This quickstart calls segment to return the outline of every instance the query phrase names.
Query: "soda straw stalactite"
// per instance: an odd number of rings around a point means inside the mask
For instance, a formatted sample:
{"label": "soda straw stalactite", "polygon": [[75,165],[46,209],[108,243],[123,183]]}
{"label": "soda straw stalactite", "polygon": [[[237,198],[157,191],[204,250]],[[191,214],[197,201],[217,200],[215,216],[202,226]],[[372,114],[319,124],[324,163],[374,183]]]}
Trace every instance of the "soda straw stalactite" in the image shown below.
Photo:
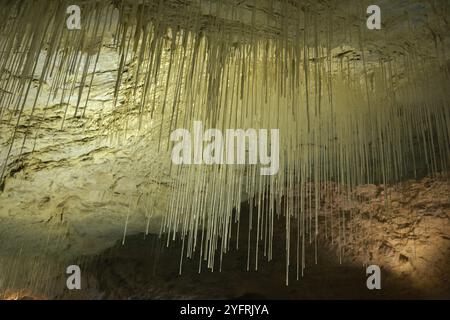
{"label": "soda straw stalactite", "polygon": [[[238,237],[242,217],[241,202],[246,198],[249,204],[248,237],[238,240],[249,242],[247,268],[257,269],[261,259],[272,260],[274,224],[282,215],[286,233],[286,285],[293,269],[298,280],[306,268],[305,253],[313,242],[316,264],[318,235],[323,234],[340,248],[341,255],[350,236],[346,227],[347,213],[330,211],[323,203],[340,193],[349,195],[356,185],[370,183],[391,184],[418,174],[419,166],[434,176],[449,169],[450,161],[450,132],[448,46],[448,25],[442,24],[430,6],[419,14],[427,20],[409,21],[409,29],[400,33],[393,17],[387,17],[382,30],[370,31],[365,29],[364,6],[354,8],[349,1],[211,1],[87,1],[80,1],[83,25],[78,31],[65,28],[67,1],[59,0],[26,1],[16,0],[2,6],[0,24],[0,121],[10,134],[7,148],[1,152],[1,180],[6,179],[12,163],[32,152],[26,141],[40,139],[30,124],[43,121],[52,116],[47,105],[57,103],[65,109],[60,130],[66,130],[67,121],[84,121],[85,129],[89,129],[91,85],[98,74],[97,66],[107,48],[113,48],[119,61],[115,80],[109,94],[115,105],[110,114],[101,114],[99,139],[107,138],[118,143],[137,132],[149,132],[161,152],[171,148],[169,133],[180,127],[191,129],[194,121],[201,121],[205,129],[280,129],[280,168],[275,176],[260,176],[260,165],[210,165],[172,166],[170,173],[175,182],[171,186],[171,201],[160,229],[168,244],[179,236],[183,241],[182,258],[200,256],[199,272],[204,261],[210,269],[220,269],[232,237]],[[45,105],[40,105],[43,85],[51,90]]]}

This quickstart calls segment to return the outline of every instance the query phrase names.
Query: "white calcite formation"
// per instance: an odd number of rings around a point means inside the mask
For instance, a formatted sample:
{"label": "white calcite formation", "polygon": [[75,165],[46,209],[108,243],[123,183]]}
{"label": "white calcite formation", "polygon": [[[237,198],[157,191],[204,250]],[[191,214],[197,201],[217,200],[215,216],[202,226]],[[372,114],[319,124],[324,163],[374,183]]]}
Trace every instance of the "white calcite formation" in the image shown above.
{"label": "white calcite formation", "polygon": [[[129,234],[141,232],[163,233],[168,244],[177,237],[184,240],[182,256],[206,260],[208,268],[217,269],[221,264],[222,254],[230,250],[230,239],[239,225],[241,202],[247,200],[261,208],[250,213],[253,226],[248,231],[249,247],[254,246],[251,260],[271,260],[273,253],[273,222],[284,207],[287,266],[297,274],[304,272],[305,243],[316,243],[319,234],[331,232],[332,225],[321,226],[321,197],[330,198],[335,191],[321,187],[324,182],[333,181],[350,192],[359,185],[374,184],[393,185],[407,178],[448,171],[450,163],[449,26],[444,13],[450,11],[447,3],[439,1],[422,4],[411,1],[379,1],[382,12],[382,30],[367,30],[365,10],[370,3],[356,4],[352,1],[112,1],[79,1],[82,20],[81,30],[67,30],[66,25],[66,7],[63,1],[43,0],[38,3],[18,0],[2,4],[0,15],[0,257],[0,288],[14,285],[15,280],[30,275],[33,285],[39,286],[47,269],[41,258],[68,260],[75,256],[98,253]],[[201,121],[210,129],[280,129],[279,172],[272,176],[260,176],[260,165],[177,166],[172,164],[170,134],[175,129],[188,127],[195,121]]]}

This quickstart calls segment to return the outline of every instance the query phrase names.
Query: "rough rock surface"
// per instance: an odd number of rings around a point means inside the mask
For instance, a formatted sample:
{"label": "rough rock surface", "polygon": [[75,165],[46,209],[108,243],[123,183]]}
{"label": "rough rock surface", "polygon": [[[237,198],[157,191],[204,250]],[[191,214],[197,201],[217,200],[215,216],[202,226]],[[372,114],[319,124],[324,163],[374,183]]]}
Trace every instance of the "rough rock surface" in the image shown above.
{"label": "rough rock surface", "polygon": [[[75,99],[64,105],[55,100],[45,109],[51,83],[44,84],[34,118],[30,117],[30,109],[25,110],[23,117],[28,126],[19,128],[17,140],[21,141],[28,130],[39,128],[37,136],[28,135],[22,158],[16,158],[21,150],[19,142],[12,150],[13,162],[8,165],[6,177],[0,184],[0,289],[13,290],[6,295],[16,299],[24,296],[91,298],[156,298],[285,297],[295,298],[322,297],[370,297],[374,295],[400,297],[425,296],[449,297],[447,271],[449,262],[449,190],[448,179],[427,178],[420,181],[409,181],[387,190],[382,186],[360,186],[354,191],[360,202],[337,196],[329,206],[346,216],[347,240],[330,246],[328,240],[321,240],[318,265],[314,265],[313,246],[308,249],[308,267],[305,277],[287,288],[283,287],[285,268],[283,223],[279,223],[276,241],[279,255],[273,263],[262,263],[259,272],[245,272],[246,249],[244,244],[239,252],[227,254],[222,273],[197,272],[198,262],[186,263],[182,276],[177,277],[180,252],[179,242],[161,251],[154,235],[159,231],[159,220],[165,211],[173,182],[169,179],[168,152],[156,148],[156,135],[148,131],[157,126],[158,119],[139,132],[119,130],[124,121],[136,121],[132,116],[124,120],[123,114],[137,113],[137,107],[127,101],[130,88],[125,87],[119,94],[117,107],[113,105],[114,86],[119,64],[117,52],[105,45],[96,73],[85,119],[67,118],[62,129],[61,124],[64,113],[73,114]],[[84,265],[87,275],[87,290],[75,294],[64,291],[66,265],[76,261]],[[386,294],[368,292],[364,285],[365,273],[363,264],[376,263],[387,271]],[[0,164],[4,159],[12,127],[7,114],[0,124]],[[147,225],[153,235],[145,242],[140,235],[129,238],[122,247],[123,234],[134,235],[145,231]],[[134,61],[126,61],[122,77],[126,81]],[[32,98],[37,88],[36,84],[31,90],[27,107],[33,104]],[[38,293],[14,291],[23,287],[36,289]],[[399,42],[398,34],[393,33],[394,41]],[[395,25],[395,18],[386,21]],[[295,279],[295,267],[290,275]],[[351,49],[349,54],[358,58]],[[323,292],[323,287],[333,288]]]}
{"label": "rough rock surface", "polygon": [[[143,232],[150,214],[156,219],[164,212],[170,183],[168,173],[169,153],[164,150],[157,150],[157,144],[151,141],[156,138],[146,127],[141,130],[118,131],[114,129],[115,122],[122,121],[121,114],[127,106],[119,104],[115,110],[113,104],[113,85],[118,69],[118,56],[114,50],[105,47],[104,58],[99,60],[85,119],[67,118],[63,129],[61,123],[67,106],[69,115],[73,113],[74,105],[54,103],[45,110],[36,111],[35,119],[48,112],[53,115],[39,125],[37,137],[28,134],[21,157],[18,157],[22,140],[27,130],[23,128],[18,131],[17,142],[11,152],[12,162],[8,165],[5,178],[1,186],[0,199],[0,256],[17,254],[20,248],[30,255],[38,254],[44,249],[59,255],[63,253],[69,256],[99,252],[110,246],[124,234],[124,227],[127,220],[127,232]],[[0,159],[2,166],[8,146],[12,128],[5,119],[0,127]],[[158,231],[157,224],[149,223],[151,231]],[[127,94],[125,89],[119,97],[119,101]],[[30,110],[26,109],[24,118],[29,116]],[[130,127],[134,120],[130,117]],[[37,125],[29,124],[36,129]]]}
{"label": "rough rock surface", "polygon": [[[141,130],[118,130],[117,122],[124,121],[122,115],[126,112],[134,112],[123,102],[128,89],[120,91],[117,107],[113,105],[114,82],[118,72],[118,53],[106,45],[103,52],[105,59],[99,59],[85,118],[81,119],[68,116],[62,129],[61,125],[64,113],[73,114],[76,102],[74,98],[69,104],[61,104],[57,101],[50,101],[48,108],[44,108],[46,101],[39,101],[34,117],[30,117],[32,103],[27,105],[23,117],[33,129],[33,135],[24,127],[19,128],[4,179],[0,185],[0,291],[27,281],[40,288],[36,276],[44,283],[47,276],[43,270],[48,270],[48,279],[52,278],[52,266],[84,254],[97,254],[110,247],[125,235],[148,231],[159,232],[160,220],[166,209],[172,181],[169,175],[169,151],[157,149],[156,136],[152,131],[153,123]],[[13,127],[5,116],[0,124],[0,161],[3,166]],[[42,96],[49,96],[48,86],[44,84]],[[136,119],[132,116],[127,118],[131,129]],[[20,158],[21,144],[26,133],[28,134]],[[41,117],[45,120],[39,124],[34,122]],[[31,90],[37,90],[37,83]]]}
{"label": "rough rock surface", "polygon": [[363,202],[354,204],[355,212],[351,223],[356,231],[352,235],[350,242],[345,250],[351,260],[357,262],[375,263],[389,270],[398,276],[408,278],[412,286],[427,291],[431,297],[441,295],[449,297],[450,280],[448,274],[450,262],[450,185],[446,176],[434,178],[427,177],[418,181],[410,180],[388,188],[370,185],[362,186],[356,190],[356,194],[365,198]]}
{"label": "rough rock surface", "polygon": [[[233,250],[224,256],[221,271],[218,267],[212,272],[203,265],[200,275],[198,258],[184,259],[181,276],[179,272],[181,245],[179,240],[171,243],[169,247],[155,235],[151,234],[146,237],[142,234],[127,237],[124,245],[120,242],[100,254],[78,257],[78,263],[82,266],[84,283],[82,291],[70,291],[64,289],[65,279],[64,273],[54,277],[55,287],[47,296],[38,295],[34,298],[95,299],[204,299],[235,298],[250,299],[273,298],[296,299],[329,298],[362,298],[366,299],[405,298],[450,298],[449,282],[447,272],[450,261],[450,209],[449,205],[450,189],[447,178],[443,176],[408,181],[392,187],[370,185],[360,186],[352,193],[359,199],[351,200],[345,195],[338,195],[324,206],[346,216],[345,238],[342,233],[340,242],[336,228],[334,242],[322,232],[318,242],[318,263],[315,265],[314,244],[307,244],[305,273],[296,280],[295,255],[291,257],[289,286],[285,286],[286,262],[283,218],[275,223],[274,260],[269,263],[260,253],[259,271],[255,271],[255,247],[250,248],[250,270],[246,270],[247,252],[246,237],[248,204],[243,204],[240,241],[239,250]],[[370,264],[378,264],[382,269],[381,290],[368,290],[366,286],[366,267]],[[33,298],[30,292],[9,292],[8,298]]]}

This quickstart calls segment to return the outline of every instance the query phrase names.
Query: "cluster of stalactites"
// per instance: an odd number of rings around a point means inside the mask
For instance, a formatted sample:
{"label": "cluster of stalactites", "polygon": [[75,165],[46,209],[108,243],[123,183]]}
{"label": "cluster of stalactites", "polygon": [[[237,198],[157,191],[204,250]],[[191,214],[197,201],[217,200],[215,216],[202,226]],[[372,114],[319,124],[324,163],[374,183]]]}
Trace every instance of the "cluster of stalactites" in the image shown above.
{"label": "cluster of stalactites", "polygon": [[[230,128],[280,129],[280,168],[275,176],[261,176],[258,166],[224,165],[174,166],[171,171],[176,180],[170,205],[161,228],[169,241],[180,233],[187,256],[192,257],[196,251],[211,269],[215,266],[216,252],[225,253],[229,248],[234,226],[240,224],[240,203],[247,198],[251,204],[248,240],[255,248],[255,268],[261,255],[271,259],[274,217],[282,211],[286,222],[287,272],[290,264],[291,233],[295,231],[297,238],[297,277],[303,272],[305,243],[316,241],[320,233],[333,236],[336,223],[341,226],[342,215],[322,206],[322,202],[340,191],[323,186],[325,181],[333,181],[346,190],[363,183],[391,183],[416,175],[423,169],[432,174],[448,170],[450,155],[449,72],[443,44],[426,37],[418,38],[412,27],[404,29],[401,35],[409,41],[408,50],[396,55],[388,42],[390,30],[382,30],[375,36],[369,35],[363,19],[354,21],[352,14],[362,8],[351,9],[347,19],[333,15],[337,5],[332,1],[318,9],[310,4],[294,6],[286,1],[267,1],[260,7],[225,0],[222,5],[212,1],[178,3],[159,1],[125,2],[94,1],[81,4],[83,26],[81,30],[68,30],[65,26],[67,1],[16,1],[12,6],[2,9],[0,48],[0,119],[3,125],[12,127],[8,148],[2,151],[2,177],[7,173],[8,161],[22,153],[27,139],[36,139],[38,131],[23,130],[32,122],[45,121],[47,105],[57,101],[66,108],[61,129],[67,116],[83,118],[89,113],[90,89],[96,75],[97,64],[104,50],[116,49],[118,65],[116,83],[110,94],[117,115],[104,124],[104,131],[110,135],[146,128],[156,128],[158,148],[170,148],[169,133],[180,127],[190,129],[194,121],[201,121],[207,127],[223,130]],[[43,85],[51,86],[46,105],[38,104]],[[264,250],[260,253],[260,241],[264,241]],[[384,52],[371,49],[385,46]]]}

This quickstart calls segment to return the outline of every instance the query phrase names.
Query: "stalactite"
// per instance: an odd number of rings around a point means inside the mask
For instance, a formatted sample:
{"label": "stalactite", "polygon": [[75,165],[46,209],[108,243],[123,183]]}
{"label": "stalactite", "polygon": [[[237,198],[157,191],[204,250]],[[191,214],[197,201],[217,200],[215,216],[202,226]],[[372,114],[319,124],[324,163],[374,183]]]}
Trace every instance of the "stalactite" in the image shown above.
{"label": "stalactite", "polygon": [[[160,230],[169,244],[177,235],[183,239],[182,259],[199,254],[199,272],[203,261],[212,269],[221,264],[241,217],[240,206],[244,193],[250,205],[247,240],[248,244],[247,269],[257,269],[261,256],[271,261],[273,253],[273,226],[278,214],[283,211],[286,231],[286,285],[289,280],[290,266],[295,263],[297,279],[304,274],[307,245],[313,242],[317,264],[317,241],[320,232],[339,245],[341,255],[351,235],[347,234],[345,213],[330,211],[320,221],[324,210],[320,202],[363,183],[393,183],[407,176],[412,164],[415,175],[420,161],[432,175],[447,170],[450,164],[449,74],[445,43],[441,42],[436,53],[431,39],[411,31],[405,40],[409,47],[402,48],[389,28],[371,32],[364,30],[365,20],[332,16],[338,2],[247,1],[242,4],[232,1],[171,2],[146,0],[142,2],[116,1],[116,7],[105,1],[81,3],[83,26],[81,30],[67,30],[64,26],[67,1],[30,1],[16,0],[2,8],[0,47],[0,120],[2,126],[11,127],[8,148],[1,153],[1,179],[6,177],[10,163],[30,151],[26,143],[28,136],[40,139],[27,129],[33,121],[43,121],[51,114],[37,107],[43,84],[50,84],[48,103],[58,101],[65,109],[61,125],[63,130],[69,117],[82,119],[88,117],[90,92],[104,46],[115,47],[120,62],[113,90],[114,112],[100,121],[105,134],[113,140],[125,139],[133,131],[152,130],[160,151],[170,148],[169,132],[181,126],[188,128],[199,119],[205,126],[222,130],[229,128],[280,128],[280,170],[276,176],[260,177],[258,166],[245,167],[238,165],[171,166],[171,175],[177,180],[172,187],[172,199]],[[377,52],[377,36],[387,39],[385,51]],[[114,41],[108,44],[107,34],[114,34]],[[220,262],[216,261],[216,251],[220,252]],[[151,215],[149,211],[146,229]]]}

